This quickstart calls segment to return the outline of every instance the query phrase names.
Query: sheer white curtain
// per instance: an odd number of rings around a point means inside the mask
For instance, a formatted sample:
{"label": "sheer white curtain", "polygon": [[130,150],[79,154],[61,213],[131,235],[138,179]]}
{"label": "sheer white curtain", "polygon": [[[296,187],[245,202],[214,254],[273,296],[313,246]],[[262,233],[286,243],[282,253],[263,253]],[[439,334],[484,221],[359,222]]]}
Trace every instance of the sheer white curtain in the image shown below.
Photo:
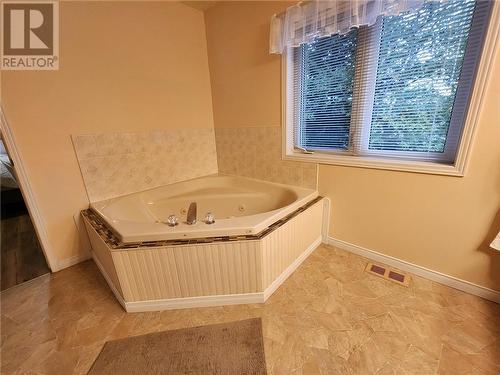
{"label": "sheer white curtain", "polygon": [[270,41],[270,53],[281,54],[285,47],[298,46],[303,43],[310,43],[314,38],[346,33],[353,27],[375,24],[378,15],[397,15],[404,11],[415,10],[422,6],[425,0],[319,0],[321,1],[302,2],[287,9],[285,13],[273,16],[271,20]]}

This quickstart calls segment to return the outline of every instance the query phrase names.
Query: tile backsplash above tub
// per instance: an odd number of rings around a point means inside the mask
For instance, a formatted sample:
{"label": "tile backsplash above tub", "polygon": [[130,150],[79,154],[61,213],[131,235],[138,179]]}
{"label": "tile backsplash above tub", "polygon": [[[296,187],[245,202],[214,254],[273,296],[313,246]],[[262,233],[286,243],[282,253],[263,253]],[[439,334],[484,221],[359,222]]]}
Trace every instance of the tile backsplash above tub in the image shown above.
{"label": "tile backsplash above tub", "polygon": [[317,188],[317,164],[288,161],[282,161],[282,136],[280,127],[242,127],[237,128],[215,128],[219,173],[232,174],[286,184],[311,188]]}
{"label": "tile backsplash above tub", "polygon": [[197,129],[180,129],[127,133],[110,133],[79,135],[73,135],[73,142],[87,192],[91,202],[97,201],[148,189],[163,185],[212,174],[218,173],[214,129],[199,128]]}

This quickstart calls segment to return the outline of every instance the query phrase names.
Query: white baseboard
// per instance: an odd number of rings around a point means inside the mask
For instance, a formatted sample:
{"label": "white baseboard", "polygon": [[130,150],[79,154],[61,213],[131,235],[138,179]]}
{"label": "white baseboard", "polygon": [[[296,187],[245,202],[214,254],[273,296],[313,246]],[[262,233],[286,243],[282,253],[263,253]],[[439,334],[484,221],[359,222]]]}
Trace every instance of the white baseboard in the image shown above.
{"label": "white baseboard", "polygon": [[84,254],[78,255],[58,261],[57,265],[53,271],[56,272],[74,265],[87,260],[91,258],[91,257],[90,253],[86,253]]}
{"label": "white baseboard", "polygon": [[138,312],[155,311],[175,309],[193,308],[204,307],[209,307],[227,305],[241,304],[264,303],[264,293],[248,293],[246,294],[218,295],[181,298],[155,300],[131,302],[125,302],[125,310],[128,312]]}
{"label": "white baseboard", "polygon": [[273,281],[270,286],[266,288],[263,294],[264,296],[264,303],[281,285],[302,263],[322,242],[322,236],[320,236],[289,266],[278,276],[278,278]]}
{"label": "white baseboard", "polygon": [[280,275],[264,292],[240,294],[205,296],[144,301],[124,302],[120,295],[113,287],[103,268],[99,265],[99,261],[95,258],[96,263],[101,270],[108,283],[120,302],[127,312],[139,312],[189,308],[205,307],[209,307],[226,305],[243,304],[264,303],[276,290],[301,264],[322,242],[322,236],[319,236],[292,264],[283,271]]}
{"label": "white baseboard", "polygon": [[330,237],[326,238],[325,243],[343,250],[365,257],[374,261],[379,262],[433,281],[491,301],[500,303],[500,292],[451,276],[390,256],[341,240]]}
{"label": "white baseboard", "polygon": [[93,260],[99,269],[106,281],[111,290],[120,304],[125,310],[127,310],[125,301],[114,285],[102,264],[101,263],[98,258],[95,254],[91,249],[91,255]]}

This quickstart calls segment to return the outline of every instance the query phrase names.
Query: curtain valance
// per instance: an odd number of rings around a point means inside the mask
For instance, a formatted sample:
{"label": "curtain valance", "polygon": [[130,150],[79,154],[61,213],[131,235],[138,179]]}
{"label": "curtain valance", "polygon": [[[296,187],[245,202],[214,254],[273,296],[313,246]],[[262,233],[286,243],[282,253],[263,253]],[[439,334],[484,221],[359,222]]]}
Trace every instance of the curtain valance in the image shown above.
{"label": "curtain valance", "polygon": [[320,1],[316,0],[308,2],[302,2],[289,8],[282,14],[273,16],[271,20],[270,41],[270,53],[281,54],[285,47],[295,47],[301,44],[313,42],[314,38],[347,33],[351,28],[374,24],[379,15],[397,15],[403,12],[415,10],[421,7],[425,0],[336,0]]}

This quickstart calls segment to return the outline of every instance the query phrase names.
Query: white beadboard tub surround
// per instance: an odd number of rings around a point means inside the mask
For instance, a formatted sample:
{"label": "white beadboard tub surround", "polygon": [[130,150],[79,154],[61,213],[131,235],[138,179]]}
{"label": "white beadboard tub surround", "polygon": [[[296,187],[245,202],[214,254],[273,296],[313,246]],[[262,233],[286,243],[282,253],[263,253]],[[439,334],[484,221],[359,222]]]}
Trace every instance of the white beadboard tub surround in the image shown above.
{"label": "white beadboard tub surround", "polygon": [[126,311],[133,312],[247,303],[263,303],[309,255],[322,243],[322,224],[325,199],[321,199],[270,233],[259,240],[227,241],[145,248],[119,249],[109,248],[90,223],[84,218],[93,248],[92,255],[115,295]]}

